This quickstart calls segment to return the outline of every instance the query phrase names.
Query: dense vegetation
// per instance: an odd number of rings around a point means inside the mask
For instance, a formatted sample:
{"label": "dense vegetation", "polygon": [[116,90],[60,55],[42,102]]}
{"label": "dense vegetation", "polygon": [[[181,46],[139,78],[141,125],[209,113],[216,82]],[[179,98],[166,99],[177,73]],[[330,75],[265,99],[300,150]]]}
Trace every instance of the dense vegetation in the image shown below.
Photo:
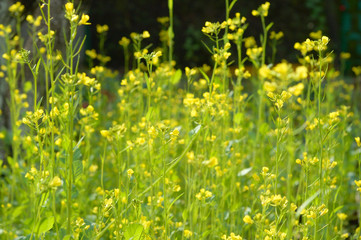
{"label": "dense vegetation", "polygon": [[[8,103],[11,129],[0,128],[0,141],[7,149],[4,159],[0,161],[0,239],[208,239],[360,239],[361,143],[359,136],[360,124],[357,104],[361,67],[353,67],[356,78],[345,81],[343,77],[345,62],[351,55],[346,52],[337,57],[328,47],[331,40],[320,32],[312,32],[304,42],[294,43],[294,49],[289,49],[298,58],[298,65],[285,61],[275,62],[278,43],[284,33],[272,31],[273,24],[266,21],[271,4],[267,2],[251,12],[261,22],[263,31],[260,37],[243,37],[249,27],[246,19],[233,9],[236,0],[226,1],[226,20],[218,22],[207,22],[200,31],[210,39],[204,46],[208,51],[213,66],[204,65],[194,68],[176,69],[174,60],[173,1],[168,0],[169,16],[157,18],[162,26],[160,47],[149,45],[150,32],[133,33],[119,40],[119,47],[124,51],[125,73],[121,75],[105,66],[111,59],[104,54],[105,37],[110,28],[106,25],[96,25],[99,41],[99,51],[89,49],[85,51],[89,68],[84,70],[79,66],[84,40],[79,33],[79,26],[92,24],[91,18],[69,2],[64,6],[64,13],[70,27],[64,36],[66,44],[64,52],[54,48],[55,37],[50,10],[51,0],[43,0],[40,6],[41,16],[23,16],[24,6],[17,2],[8,9],[17,22],[15,26],[0,25],[0,37],[4,39],[0,81],[5,81],[9,89]],[[30,37],[34,40],[32,49],[24,49],[23,34],[20,25],[23,20],[28,21]],[[333,62],[340,56],[342,69],[334,69]]]}

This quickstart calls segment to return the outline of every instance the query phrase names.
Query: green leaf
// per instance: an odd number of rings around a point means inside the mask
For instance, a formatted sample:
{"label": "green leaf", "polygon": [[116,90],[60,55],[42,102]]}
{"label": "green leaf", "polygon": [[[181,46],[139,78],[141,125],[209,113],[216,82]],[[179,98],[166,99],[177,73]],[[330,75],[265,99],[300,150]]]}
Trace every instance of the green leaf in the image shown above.
{"label": "green leaf", "polygon": [[40,64],[41,66],[40,61],[41,63],[41,58],[40,58],[37,63],[34,67],[35,67],[35,75],[38,75]]}
{"label": "green leaf", "polygon": [[304,209],[320,194],[320,190],[318,190],[315,194],[308,198],[297,210],[296,214],[296,218],[298,218],[303,210]]}
{"label": "green leaf", "polygon": [[182,214],[183,221],[186,222],[188,218],[188,213],[187,209],[185,209]]}
{"label": "green leaf", "polygon": [[147,113],[146,116],[146,120],[149,121],[150,121],[153,114],[153,109],[154,111],[153,107],[150,107],[150,108]]}
{"label": "green leaf", "polygon": [[193,129],[189,132],[189,136],[193,136],[198,133],[201,127],[200,123],[199,125],[198,125]]}
{"label": "green leaf", "polygon": [[82,175],[83,169],[82,161],[81,160],[77,160],[73,162],[73,172],[74,182],[76,182],[80,177]]}
{"label": "green leaf", "polygon": [[[192,218],[193,222],[193,224],[197,224],[197,221],[199,221],[198,216],[198,207],[197,206],[192,206],[194,207],[193,212]],[[193,205],[193,203],[191,204]]]}
{"label": "green leaf", "polygon": [[44,233],[48,231],[53,227],[54,223],[54,217],[52,216],[50,217],[49,217],[43,220],[40,224],[38,233],[40,234]]}
{"label": "green leaf", "polygon": [[272,21],[271,23],[267,25],[266,30],[269,31],[271,27],[272,27],[274,23]]}
{"label": "green leaf", "polygon": [[229,11],[230,12],[234,5],[237,1],[238,0],[233,0],[229,6],[228,12]]}
{"label": "green leaf", "polygon": [[198,69],[206,80],[207,80],[207,83],[210,84],[210,80],[206,73],[202,70],[200,69]]}
{"label": "green leaf", "polygon": [[30,92],[28,91],[32,90],[32,82],[28,81],[26,81],[24,85],[24,92]]}
{"label": "green leaf", "polygon": [[240,124],[240,123],[243,118],[243,114],[240,112],[239,112],[235,115],[234,120],[234,121],[236,124]]}
{"label": "green leaf", "polygon": [[173,200],[171,204],[169,206],[167,212],[169,212],[171,207],[172,207],[172,205],[185,193],[183,193],[181,194]]}
{"label": "green leaf", "polygon": [[140,239],[143,232],[143,225],[136,223],[132,223],[134,224],[129,225],[127,229],[124,234],[124,236],[125,240],[138,240]]}
{"label": "green leaf", "polygon": [[179,68],[172,77],[171,79],[171,83],[174,85],[176,85],[180,80],[182,76],[182,72]]}
{"label": "green leaf", "polygon": [[[16,207],[14,211],[12,213],[12,218],[15,219],[22,214],[24,210],[26,207],[27,206],[20,206]],[[1,167],[1,163],[0,165]]]}

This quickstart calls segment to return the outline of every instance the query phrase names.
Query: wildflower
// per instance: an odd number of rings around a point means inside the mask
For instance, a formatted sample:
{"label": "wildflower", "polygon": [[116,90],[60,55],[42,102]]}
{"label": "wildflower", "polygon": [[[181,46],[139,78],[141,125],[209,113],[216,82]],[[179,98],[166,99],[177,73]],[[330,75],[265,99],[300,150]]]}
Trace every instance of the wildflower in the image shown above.
{"label": "wildflower", "polygon": [[101,130],[100,132],[103,137],[108,137],[110,134],[111,133],[107,130]]}
{"label": "wildflower", "polygon": [[196,194],[196,198],[201,201],[211,197],[213,196],[212,192],[209,191],[204,189],[203,187],[201,190],[200,188],[200,192]]}
{"label": "wildflower", "polygon": [[20,15],[24,10],[25,9],[24,5],[21,4],[21,2],[16,2],[16,3],[11,5],[8,10],[9,10],[9,12],[16,15]]}
{"label": "wildflower", "polygon": [[56,188],[62,185],[61,179],[57,176],[56,176],[50,181],[49,186],[49,187],[54,188]]}
{"label": "wildflower", "polygon": [[143,31],[142,36],[144,38],[149,38],[150,36],[149,32],[147,31]]}
{"label": "wildflower", "polygon": [[242,237],[239,235],[237,235],[232,232],[233,233],[229,233],[231,234],[227,237],[227,235],[224,235],[220,238],[223,240],[242,240]]}
{"label": "wildflower", "polygon": [[294,211],[297,209],[297,205],[293,203],[291,203],[291,210]]}
{"label": "wildflower", "polygon": [[289,91],[292,95],[297,96],[301,95],[304,89],[304,85],[303,83],[299,83],[299,84],[293,86],[289,88],[288,89],[288,93]]}
{"label": "wildflower", "polygon": [[268,15],[268,11],[270,4],[271,3],[267,2],[263,4],[256,10],[253,10],[252,13],[253,16],[260,16],[267,17]]}
{"label": "wildflower", "polygon": [[175,185],[173,188],[174,193],[175,192],[179,192],[181,189],[180,185]]}
{"label": "wildflower", "polygon": [[92,24],[88,22],[90,18],[89,15],[82,14],[81,19],[78,24],[79,25],[89,25]]}
{"label": "wildflower", "polygon": [[343,59],[349,59],[351,56],[352,55],[348,52],[341,52],[340,54],[340,58]]}
{"label": "wildflower", "polygon": [[170,135],[172,140],[176,139],[179,135],[179,131],[176,127],[171,133],[170,131]]}
{"label": "wildflower", "polygon": [[157,18],[157,22],[161,23],[163,25],[167,24],[169,21],[169,17],[167,16],[163,17],[159,17]]}
{"label": "wildflower", "polygon": [[30,173],[28,172],[25,174],[25,178],[30,179],[28,180],[33,180],[34,178],[34,176]]}
{"label": "wildflower", "polygon": [[73,3],[69,2],[65,4],[65,8],[67,13],[72,13],[74,9]]}
{"label": "wildflower", "polygon": [[269,78],[271,75],[271,70],[265,65],[263,65],[259,70],[259,76],[262,78]]}
{"label": "wildflower", "polygon": [[188,239],[192,237],[193,236],[193,232],[189,230],[185,229],[184,232],[184,237]]}
{"label": "wildflower", "polygon": [[97,171],[98,167],[98,166],[93,164],[93,166],[92,164],[89,168],[89,172],[93,173]]}
{"label": "wildflower", "polygon": [[202,31],[204,34],[211,35],[218,35],[222,28],[223,30],[227,25],[226,21],[221,24],[219,22],[213,23],[212,23],[208,21],[204,23],[206,24],[204,25],[206,26],[202,27]]}
{"label": "wildflower", "polygon": [[312,32],[309,34],[310,38],[315,39],[320,39],[322,36],[322,32],[323,31],[319,30],[316,32]]}
{"label": "wildflower", "polygon": [[277,33],[274,31],[273,30],[270,34],[270,39],[273,39],[278,40],[284,36],[283,32],[281,31]]}
{"label": "wildflower", "polygon": [[347,239],[349,237],[349,233],[345,233],[341,235],[342,240],[343,239]]}
{"label": "wildflower", "polygon": [[355,137],[355,140],[358,147],[361,147],[361,144],[360,137]]}
{"label": "wildflower", "polygon": [[254,48],[248,48],[246,52],[246,54],[251,58],[249,59],[256,60],[257,60],[261,54],[263,50],[263,48],[261,47],[256,48],[256,47]]}
{"label": "wildflower", "polygon": [[361,192],[361,180],[354,180],[354,182],[358,188],[357,187],[357,191]]}
{"label": "wildflower", "polygon": [[131,169],[128,169],[127,172],[128,178],[130,179],[134,173],[135,172]]}
{"label": "wildflower", "polygon": [[31,24],[33,24],[34,20],[33,16],[31,15],[27,15],[26,20],[28,22]]}
{"label": "wildflower", "polygon": [[85,225],[85,223],[83,219],[83,218],[78,217],[76,221],[75,220],[76,226],[80,227],[84,225]]}
{"label": "wildflower", "polygon": [[356,66],[358,67],[355,66],[351,68],[353,69],[352,70],[356,76],[359,76],[361,73],[361,66]]}
{"label": "wildflower", "polygon": [[277,84],[273,82],[265,81],[263,85],[263,89],[269,93],[267,94],[270,98],[274,98],[275,97],[273,93],[277,88]]}
{"label": "wildflower", "polygon": [[243,221],[248,224],[253,224],[254,222],[250,216],[249,215],[245,215],[247,216],[244,216]]}
{"label": "wildflower", "polygon": [[106,25],[106,24],[102,26],[102,25],[97,24],[96,27],[96,29],[97,33],[102,34],[100,33],[107,32],[109,29],[108,25]]}
{"label": "wildflower", "polygon": [[130,44],[130,40],[128,38],[124,37],[123,36],[119,42],[118,41],[119,45],[120,45],[124,47],[126,47]]}
{"label": "wildflower", "polygon": [[347,217],[348,216],[344,213],[337,213],[337,217],[342,221],[344,221]]}
{"label": "wildflower", "polygon": [[202,164],[203,164],[211,168],[218,165],[218,159],[215,157],[211,157],[210,159],[202,162]]}
{"label": "wildflower", "polygon": [[256,46],[256,41],[254,37],[252,36],[245,38],[244,41],[245,48],[251,48],[255,46]]}
{"label": "wildflower", "polygon": [[111,207],[113,203],[113,199],[111,198],[107,198],[109,199],[105,199],[104,202],[104,210],[106,210]]}

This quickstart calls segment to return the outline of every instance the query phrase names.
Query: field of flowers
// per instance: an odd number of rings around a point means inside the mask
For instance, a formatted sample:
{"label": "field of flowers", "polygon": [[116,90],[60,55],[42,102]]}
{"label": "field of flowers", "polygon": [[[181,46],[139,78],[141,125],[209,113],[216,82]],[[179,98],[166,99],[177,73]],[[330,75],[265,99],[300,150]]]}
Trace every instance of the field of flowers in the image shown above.
{"label": "field of flowers", "polygon": [[[334,54],[328,47],[330,39],[319,31],[313,32],[288,51],[298,57],[298,63],[274,62],[282,32],[274,32],[267,18],[270,3],[266,2],[251,12],[262,24],[263,32],[262,36],[249,36],[247,20],[233,8],[237,0],[225,0],[226,18],[216,22],[206,22],[201,30],[208,40],[204,45],[213,64],[192,68],[179,69],[174,61],[173,0],[168,0],[169,16],[157,18],[162,27],[160,48],[146,42],[151,33],[147,31],[120,38],[119,45],[124,51],[124,74],[105,67],[110,60],[103,51],[109,26],[96,26],[99,39],[99,51],[82,49],[86,39],[79,34],[80,25],[90,25],[92,19],[70,1],[64,6],[64,16],[68,21],[68,31],[64,33],[66,45],[63,51],[55,49],[55,36],[50,9],[51,0],[42,0],[39,16],[23,15],[24,6],[18,2],[8,8],[16,23],[13,27],[0,24],[0,36],[6,44],[1,48],[2,61],[0,79],[8,87],[9,97],[7,103],[11,129],[0,126],[0,143],[4,159],[0,160],[0,239],[115,239],[120,240],[163,239],[221,239],[225,240],[256,239],[361,239],[361,203],[360,198],[361,186],[360,95],[359,97],[361,67],[352,67],[355,77],[344,78],[344,71],[349,53]],[[33,49],[24,49],[24,34],[29,34],[33,40]],[[89,68],[79,65],[84,52]],[[29,27],[26,33],[20,27],[25,20]],[[335,68],[335,60],[340,61],[340,69]]]}

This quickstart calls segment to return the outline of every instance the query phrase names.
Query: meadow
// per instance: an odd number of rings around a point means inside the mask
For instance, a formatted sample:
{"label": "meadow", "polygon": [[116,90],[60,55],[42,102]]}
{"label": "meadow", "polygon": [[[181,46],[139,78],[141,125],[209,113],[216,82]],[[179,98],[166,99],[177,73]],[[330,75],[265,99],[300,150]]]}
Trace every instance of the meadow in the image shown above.
{"label": "meadow", "polygon": [[[0,36],[3,40],[0,79],[8,88],[9,97],[7,104],[11,128],[0,127],[0,144],[4,146],[0,163],[0,239],[106,239],[129,240],[154,239],[221,239],[225,240],[260,239],[269,240],[300,239],[361,239],[361,153],[359,100],[361,66],[353,66],[353,77],[344,77],[345,67],[351,53],[336,54],[328,47],[331,40],[320,31],[312,32],[288,51],[297,57],[298,63],[291,63],[286,60],[275,62],[278,46],[285,33],[273,31],[273,24],[267,21],[268,11],[272,5],[268,1],[251,12],[261,22],[263,31],[262,36],[248,36],[248,21],[234,7],[237,0],[225,0],[225,18],[215,22],[206,22],[201,30],[205,37],[204,46],[208,51],[212,64],[180,69],[174,60],[173,51],[177,36],[173,32],[173,0],[168,0],[169,16],[157,18],[163,30],[159,33],[161,46],[153,46],[148,41],[150,34],[147,30],[119,38],[119,48],[123,49],[125,64],[121,73],[106,66],[111,59],[103,51],[109,26],[92,24],[92,19],[70,1],[64,7],[64,16],[68,21],[68,31],[63,35],[66,45],[62,51],[55,48],[55,36],[50,9],[51,0],[41,0],[39,16],[23,15],[24,7],[19,1],[8,9],[16,24],[12,26],[0,24]],[[78,33],[83,24],[97,28],[99,43],[99,49],[84,49],[85,37]],[[32,49],[24,49],[24,34],[33,38]],[[27,21],[28,31],[24,32],[20,26]],[[86,59],[87,67],[81,66],[82,58]]]}

